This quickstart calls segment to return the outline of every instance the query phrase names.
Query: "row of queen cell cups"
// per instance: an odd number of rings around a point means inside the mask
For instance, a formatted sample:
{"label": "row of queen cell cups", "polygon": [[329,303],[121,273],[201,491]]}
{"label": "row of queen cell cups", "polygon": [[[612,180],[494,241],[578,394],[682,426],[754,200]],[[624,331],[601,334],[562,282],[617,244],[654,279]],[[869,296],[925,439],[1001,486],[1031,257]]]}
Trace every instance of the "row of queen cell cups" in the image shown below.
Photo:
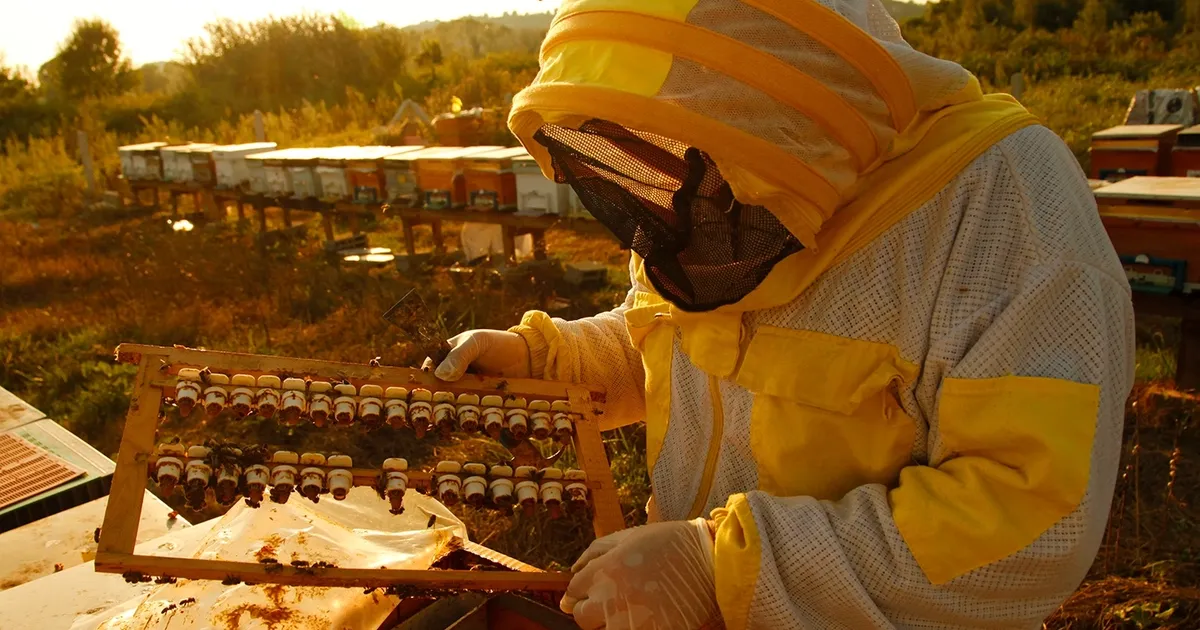
{"label": "row of queen cell cups", "polygon": [[456,430],[471,434],[480,430],[497,440],[506,429],[518,441],[530,437],[541,441],[552,437],[566,443],[574,433],[571,411],[568,401],[527,400],[520,397],[463,393],[435,392],[421,388],[387,387],[368,384],[358,388],[351,384],[262,375],[258,377],[242,374],[231,376],[187,368],[179,371],[174,400],[181,416],[188,417],[199,404],[210,418],[228,409],[242,418],[254,413],[267,418],[276,417],[285,426],[297,426],[308,420],[317,426],[354,424],[356,419],[370,430],[385,423],[394,428],[410,428],[422,439],[432,426],[445,436]]}
{"label": "row of queen cell cups", "polygon": [[[218,504],[231,505],[243,494],[251,507],[259,507],[269,484],[271,501],[285,504],[294,489],[315,503],[326,493],[343,501],[354,484],[352,457],[344,455],[325,456],[319,453],[275,452],[268,463],[243,466],[233,462],[220,462],[210,447],[198,445],[185,448],[182,444],[158,444],[153,465],[153,476],[163,494],[169,496],[181,484],[190,507],[196,510],[204,509],[208,489],[212,488]],[[524,466],[492,465],[441,460],[430,474],[430,493],[436,488],[436,496],[444,505],[453,506],[461,501],[475,508],[490,508],[509,513],[518,505],[528,515],[532,515],[540,502],[553,518],[559,518],[564,504],[571,511],[586,510],[588,499],[587,476],[584,470]],[[391,504],[391,514],[403,513],[403,497],[409,486],[408,461],[402,458],[389,458],[383,462],[378,490]],[[242,454],[238,449],[232,449],[233,460]]]}

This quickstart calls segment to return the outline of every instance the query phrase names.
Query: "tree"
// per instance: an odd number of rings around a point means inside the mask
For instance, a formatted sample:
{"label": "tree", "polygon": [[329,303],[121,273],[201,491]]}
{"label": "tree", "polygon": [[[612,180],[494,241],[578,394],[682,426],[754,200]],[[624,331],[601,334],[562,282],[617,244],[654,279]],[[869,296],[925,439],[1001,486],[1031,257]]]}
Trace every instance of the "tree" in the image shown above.
{"label": "tree", "polygon": [[57,55],[39,69],[39,80],[52,94],[76,101],[91,98],[121,94],[137,86],[139,79],[128,58],[124,57],[118,33],[112,26],[103,20],[76,20],[70,37],[59,47]]}
{"label": "tree", "polygon": [[1107,3],[1103,0],[1086,0],[1083,8],[1076,19],[1074,29],[1089,37],[1094,37],[1107,32],[1109,25],[1109,19]]}
{"label": "tree", "polygon": [[5,101],[16,98],[31,95],[33,88],[31,83],[18,68],[11,68],[5,65],[3,57],[0,55],[0,101]]}
{"label": "tree", "polygon": [[441,44],[436,40],[427,39],[422,41],[421,46],[421,51],[417,58],[418,65],[422,67],[428,67],[430,72],[429,84],[431,88],[436,82],[436,69],[444,62]]}

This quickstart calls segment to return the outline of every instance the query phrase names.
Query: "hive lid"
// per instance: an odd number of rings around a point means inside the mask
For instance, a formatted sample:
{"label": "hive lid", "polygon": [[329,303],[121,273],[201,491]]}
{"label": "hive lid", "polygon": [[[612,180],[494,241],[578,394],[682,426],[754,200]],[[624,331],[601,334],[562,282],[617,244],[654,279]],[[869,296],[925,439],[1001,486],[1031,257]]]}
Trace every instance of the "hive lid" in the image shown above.
{"label": "hive lid", "polygon": [[437,154],[447,149],[459,147],[450,147],[434,146],[432,147],[421,147],[416,150],[388,156],[384,158],[384,162],[411,162],[420,159],[426,155]]}
{"label": "hive lid", "polygon": [[84,475],[84,471],[24,440],[8,433],[0,435],[0,508],[12,505],[57,487],[69,481]]}
{"label": "hive lid", "polygon": [[507,159],[511,160],[524,159],[532,159],[527,150],[523,147],[506,147],[470,156],[473,159],[494,159],[498,160]]}
{"label": "hive lid", "polygon": [[1183,125],[1163,125],[1123,125],[1100,131],[1093,134],[1093,138],[1100,139],[1125,139],[1148,138],[1158,138],[1175,133],[1183,129]]}
{"label": "hive lid", "polygon": [[497,146],[478,146],[474,147],[435,147],[419,156],[415,159],[432,161],[443,160],[454,160],[474,156],[504,148]]}
{"label": "hive lid", "polygon": [[400,155],[413,152],[421,149],[424,147],[412,146],[368,146],[359,148],[349,159],[353,160],[372,161],[384,159],[390,156]]}
{"label": "hive lid", "polygon": [[277,144],[273,142],[257,142],[253,143],[249,143],[219,146],[214,148],[213,153],[218,154],[233,153],[251,151],[268,151],[276,149]]}
{"label": "hive lid", "polygon": [[1126,179],[1094,190],[1094,195],[1099,199],[1139,199],[1165,201],[1200,201],[1200,178],[1168,177],[1149,177],[1141,176]]}
{"label": "hive lid", "polygon": [[150,142],[148,143],[144,143],[122,146],[118,148],[118,151],[141,151],[158,149],[169,145],[165,142]]}
{"label": "hive lid", "polygon": [[189,153],[197,150],[206,149],[210,150],[217,145],[210,143],[194,143],[190,142],[185,144],[161,147],[160,151],[166,153]]}
{"label": "hive lid", "polygon": [[45,414],[0,386],[0,431],[11,429],[45,418]]}
{"label": "hive lid", "polygon": [[339,165],[343,164],[347,161],[354,158],[363,147],[348,145],[343,146],[333,147],[315,150],[316,158],[319,163]]}

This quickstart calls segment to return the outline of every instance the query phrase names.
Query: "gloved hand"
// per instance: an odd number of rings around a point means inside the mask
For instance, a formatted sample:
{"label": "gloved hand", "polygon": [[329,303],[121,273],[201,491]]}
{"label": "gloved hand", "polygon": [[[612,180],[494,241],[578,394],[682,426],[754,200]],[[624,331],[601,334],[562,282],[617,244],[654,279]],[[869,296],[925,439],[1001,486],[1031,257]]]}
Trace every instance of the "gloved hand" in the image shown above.
{"label": "gloved hand", "polygon": [[448,340],[452,350],[435,370],[435,377],[448,381],[454,381],[461,378],[469,366],[474,365],[479,371],[488,375],[515,378],[527,378],[531,376],[530,356],[529,349],[523,337],[516,333],[496,330],[472,330],[460,334]]}
{"label": "gloved hand", "polygon": [[701,518],[690,521],[669,521],[624,530],[594,541],[571,569],[575,574],[560,605],[563,611],[572,614],[583,630],[628,630],[639,629],[694,630],[719,621],[719,610],[716,602],[712,535],[707,520]]}

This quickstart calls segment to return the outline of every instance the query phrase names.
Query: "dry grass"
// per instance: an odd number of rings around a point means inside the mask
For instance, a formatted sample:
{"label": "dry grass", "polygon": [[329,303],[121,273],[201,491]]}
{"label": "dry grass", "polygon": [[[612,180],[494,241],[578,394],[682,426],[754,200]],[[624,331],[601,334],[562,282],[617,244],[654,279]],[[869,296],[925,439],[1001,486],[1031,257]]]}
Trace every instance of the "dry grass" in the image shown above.
{"label": "dry grass", "polygon": [[[509,283],[491,284],[481,274],[456,282],[445,269],[406,275],[394,269],[342,269],[324,260],[315,223],[298,243],[260,246],[251,231],[240,231],[233,221],[172,233],[161,216],[104,213],[34,219],[0,211],[0,384],[27,399],[110,455],[115,452],[133,371],[112,363],[112,348],[123,340],[364,362],[379,355],[385,364],[412,365],[418,358],[414,341],[379,316],[409,290],[416,289],[430,307],[430,330],[444,336],[471,327],[507,327],[527,309],[541,307],[554,298],[568,299],[564,317],[584,316],[618,303],[627,289],[623,254],[611,241],[560,231],[548,235],[552,253],[609,264],[613,286],[581,294],[532,274]],[[1124,453],[1107,536],[1087,582],[1047,623],[1047,628],[1200,628],[1197,561],[1200,553],[1200,473],[1194,415],[1197,399],[1160,385],[1173,371],[1176,328],[1170,321],[1139,321],[1138,373],[1141,384],[1130,402]],[[352,430],[282,429],[272,422],[243,421],[194,426],[169,418],[163,433],[190,439],[217,432],[239,440],[302,448],[319,443],[370,462],[400,450],[427,455],[483,456],[480,441],[451,442],[435,455],[430,446],[384,429],[367,440]],[[590,527],[578,520],[500,519],[493,515],[460,511],[475,539],[542,567],[567,567],[591,539]],[[628,522],[641,523],[648,489],[643,430],[633,428],[606,435]],[[400,227],[388,219],[373,226],[372,242],[400,248]],[[424,248],[431,246],[428,232],[417,233]],[[184,515],[192,519],[214,516],[210,513]]]}
{"label": "dry grass", "polygon": [[[427,332],[439,339],[475,327],[508,327],[528,309],[545,307],[552,298],[567,300],[562,315],[576,318],[611,307],[625,296],[627,278],[615,264],[612,286],[582,293],[533,273],[493,282],[483,273],[453,280],[445,268],[404,276],[396,268],[346,269],[330,263],[322,254],[317,224],[311,224],[309,237],[293,245],[260,246],[251,231],[240,231],[235,221],[204,225],[189,233],[173,233],[163,216],[81,215],[78,219],[2,220],[0,232],[0,383],[56,418],[105,453],[115,455],[133,369],[112,363],[112,349],[125,341],[364,362],[378,356],[385,365],[416,365],[422,340],[384,321],[380,315],[414,288],[428,306]],[[384,427],[367,439],[357,431],[308,427],[287,429],[270,420],[231,421],[222,417],[203,425],[167,416],[161,434],[194,441],[214,434],[245,443],[265,443],[297,450],[321,449],[346,453],[371,466],[400,451],[415,461],[442,456],[488,459],[481,439],[433,446]],[[509,529],[493,516],[462,512],[475,538],[535,564],[568,566],[590,540],[590,529],[577,521],[515,520]],[[631,524],[644,520],[646,472],[637,429],[609,434],[610,454],[628,484],[623,493]],[[565,260],[619,260],[623,256],[611,240],[552,232],[548,237],[552,251],[566,252]],[[385,220],[373,227],[372,242],[400,248],[400,224]],[[218,508],[191,514],[178,494],[167,500],[191,520],[216,516]],[[432,247],[429,230],[418,230],[419,247]],[[447,243],[453,243],[454,230],[446,230]]]}

